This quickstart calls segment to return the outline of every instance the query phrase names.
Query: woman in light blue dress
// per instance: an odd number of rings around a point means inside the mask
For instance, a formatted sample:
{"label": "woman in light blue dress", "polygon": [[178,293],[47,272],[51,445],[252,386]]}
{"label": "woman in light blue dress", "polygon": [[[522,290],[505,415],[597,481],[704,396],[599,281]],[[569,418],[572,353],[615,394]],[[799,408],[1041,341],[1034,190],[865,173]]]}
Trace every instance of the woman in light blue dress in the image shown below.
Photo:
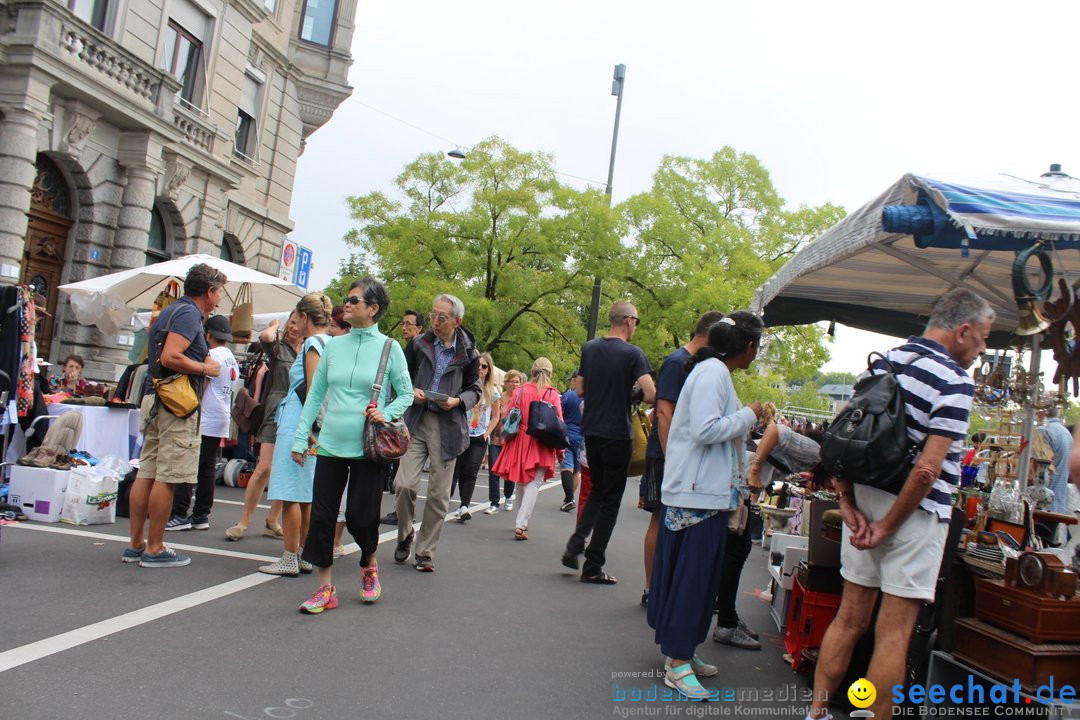
{"label": "woman in light blue dress", "polygon": [[299,542],[308,534],[313,487],[314,462],[303,468],[291,460],[290,451],[310,382],[328,340],[327,328],[331,321],[332,306],[328,297],[318,291],[305,295],[296,306],[296,324],[303,341],[302,347],[290,369],[290,386],[287,394],[278,405],[276,413],[277,435],[268,489],[268,499],[282,501],[283,557],[274,563],[260,567],[259,571],[268,574],[296,577],[302,572],[312,573],[312,566],[298,557],[300,550]]}

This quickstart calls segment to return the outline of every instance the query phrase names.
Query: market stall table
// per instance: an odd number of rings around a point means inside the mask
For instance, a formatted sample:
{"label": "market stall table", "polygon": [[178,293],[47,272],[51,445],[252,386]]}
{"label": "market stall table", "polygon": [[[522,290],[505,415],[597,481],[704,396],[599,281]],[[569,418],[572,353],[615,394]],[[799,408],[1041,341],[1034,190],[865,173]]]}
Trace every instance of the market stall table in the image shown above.
{"label": "market stall table", "polygon": [[95,457],[100,458],[110,455],[126,460],[130,460],[133,441],[139,431],[140,413],[138,409],[63,404],[53,403],[48,405],[48,415],[58,415],[69,412],[78,412],[83,415],[82,431],[77,444],[77,449],[86,451]]}

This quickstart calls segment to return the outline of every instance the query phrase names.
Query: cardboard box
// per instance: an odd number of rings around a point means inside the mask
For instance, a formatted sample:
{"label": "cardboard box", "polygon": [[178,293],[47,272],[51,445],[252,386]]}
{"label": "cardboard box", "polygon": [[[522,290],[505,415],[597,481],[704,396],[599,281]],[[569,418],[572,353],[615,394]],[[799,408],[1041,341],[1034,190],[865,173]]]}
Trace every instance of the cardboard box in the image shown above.
{"label": "cardboard box", "polygon": [[29,519],[41,522],[55,523],[59,521],[70,471],[20,466],[12,466],[9,493],[9,503],[18,506]]}

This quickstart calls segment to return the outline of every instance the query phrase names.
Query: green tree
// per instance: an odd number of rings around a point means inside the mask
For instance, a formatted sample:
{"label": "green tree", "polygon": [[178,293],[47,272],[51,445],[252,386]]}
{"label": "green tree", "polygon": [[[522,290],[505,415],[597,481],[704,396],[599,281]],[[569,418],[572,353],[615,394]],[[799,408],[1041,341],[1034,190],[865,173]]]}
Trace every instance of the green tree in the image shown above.
{"label": "green tree", "polygon": [[818,387],[831,384],[849,385],[853,385],[858,377],[854,373],[846,372],[830,372],[826,373],[817,374],[814,381]]}
{"label": "green tree", "polygon": [[828,397],[817,393],[821,386],[813,382],[807,381],[788,395],[787,404],[803,408],[822,410],[826,411],[830,410],[830,402]]}
{"label": "green tree", "polygon": [[553,361],[559,375],[575,366],[584,336],[593,275],[613,266],[621,267],[618,220],[603,194],[595,190],[579,191],[558,182],[551,155],[519,151],[495,136],[475,146],[459,164],[437,154],[425,154],[409,164],[395,182],[400,200],[378,192],[347,198],[352,217],[359,225],[348,233],[345,241],[359,249],[358,266],[373,268],[387,281],[394,307],[427,309],[436,295],[447,291],[460,297],[466,305],[465,326],[474,333],[478,347],[492,353],[498,366],[528,370],[533,359],[543,354]]}
{"label": "green tree", "polygon": [[[665,156],[653,177],[653,187],[620,205],[631,240],[627,273],[608,292],[626,292],[635,302],[644,321],[635,338],[650,358],[661,357],[687,340],[699,315],[710,309],[729,311],[748,307],[754,289],[787,261],[800,247],[844,216],[842,208],[829,204],[788,210],[772,185],[769,174],[754,156],[725,147],[707,159]],[[782,383],[809,379],[828,358],[823,330],[814,325],[770,329],[757,364],[769,371],[765,374],[746,373],[738,375],[736,384],[747,400],[767,399],[756,394],[785,396]]]}

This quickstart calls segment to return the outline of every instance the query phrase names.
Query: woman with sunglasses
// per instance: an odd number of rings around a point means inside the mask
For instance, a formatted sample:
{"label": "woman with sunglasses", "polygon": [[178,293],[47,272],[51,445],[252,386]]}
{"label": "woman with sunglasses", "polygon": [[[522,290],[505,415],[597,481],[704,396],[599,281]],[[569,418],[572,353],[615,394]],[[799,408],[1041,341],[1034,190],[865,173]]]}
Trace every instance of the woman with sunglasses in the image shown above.
{"label": "woman with sunglasses", "polygon": [[[310,453],[308,436],[325,398],[329,398],[316,447],[314,481],[310,528],[301,558],[313,564],[318,573],[319,587],[300,607],[301,612],[315,614],[338,607],[338,598],[332,579],[334,529],[342,494],[347,492],[345,521],[350,533],[360,547],[362,575],[359,599],[365,604],[374,603],[381,595],[376,557],[382,489],[382,465],[364,456],[363,437],[365,422],[381,423],[399,418],[412,403],[413,390],[403,351],[398,343],[392,342],[379,398],[371,397],[386,339],[376,324],[389,308],[390,300],[385,285],[369,276],[353,283],[345,300],[343,317],[352,327],[349,333],[328,343],[313,377],[293,441],[291,458],[302,467]],[[391,387],[397,398],[389,403]]]}
{"label": "woman with sunglasses", "polygon": [[471,410],[468,417],[469,444],[464,453],[457,458],[455,466],[454,481],[458,488],[461,504],[454,517],[463,524],[471,518],[470,506],[478,473],[486,452],[493,423],[492,418],[499,419],[501,393],[495,386],[493,370],[493,361],[490,353],[485,353],[479,357],[478,369],[481,388],[481,399]]}

